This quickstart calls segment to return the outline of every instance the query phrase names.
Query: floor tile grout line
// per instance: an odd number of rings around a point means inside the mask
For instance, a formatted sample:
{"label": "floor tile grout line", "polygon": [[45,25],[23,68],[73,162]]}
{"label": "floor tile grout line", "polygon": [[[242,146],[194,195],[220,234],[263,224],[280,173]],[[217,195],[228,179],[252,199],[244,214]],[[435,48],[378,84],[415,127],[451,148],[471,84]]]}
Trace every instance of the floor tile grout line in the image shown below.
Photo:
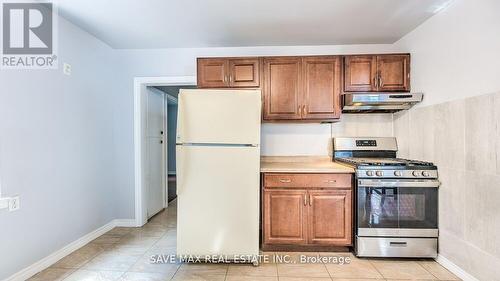
{"label": "floor tile grout line", "polygon": [[333,278],[329,271],[327,265],[326,267],[326,263],[322,261],[322,263],[331,280],[333,280]]}
{"label": "floor tile grout line", "polygon": [[[102,252],[97,253],[81,265],[78,267],[65,268],[63,267],[54,267],[55,264],[49,267],[50,268],[68,269],[72,269],[73,270],[69,275],[62,279],[64,280],[66,279],[77,271],[80,270],[86,270],[91,271],[93,270],[85,269],[84,266],[86,265],[92,260],[105,251],[104,249]],[[90,242],[80,248],[80,249],[92,243]],[[113,243],[107,243],[105,244],[113,245]],[[73,252],[73,253],[79,250],[79,249]],[[103,244],[98,244],[101,245],[106,243],[101,243]],[[63,258],[70,256],[68,255]],[[108,271],[113,271],[111,270],[105,270]]]}
{"label": "floor tile grout line", "polygon": [[169,280],[173,280],[175,276],[178,272],[181,266],[182,265],[179,265],[176,270],[175,272]]}
{"label": "floor tile grout line", "polygon": [[421,266],[420,261],[417,261],[417,264],[420,266],[427,272],[437,280],[441,280],[437,277],[439,276],[434,275],[432,272],[422,265]]}
{"label": "floor tile grout line", "polygon": [[383,279],[387,280],[387,279],[381,271],[377,268],[373,262],[373,260],[368,259],[368,261],[370,264],[378,273]]}
{"label": "floor tile grout line", "polygon": [[[135,262],[126,270],[124,274],[130,272],[130,269],[134,266],[140,261],[142,257],[146,256],[148,252],[149,251],[158,243],[161,238],[167,234],[165,233],[164,235],[159,238],[158,239],[155,243],[154,243],[148,248],[147,249],[142,256],[138,258],[136,262]],[[143,226],[139,228],[143,228],[144,226]],[[146,224],[147,224],[146,222],[145,226]],[[132,246],[131,248],[133,248]]]}

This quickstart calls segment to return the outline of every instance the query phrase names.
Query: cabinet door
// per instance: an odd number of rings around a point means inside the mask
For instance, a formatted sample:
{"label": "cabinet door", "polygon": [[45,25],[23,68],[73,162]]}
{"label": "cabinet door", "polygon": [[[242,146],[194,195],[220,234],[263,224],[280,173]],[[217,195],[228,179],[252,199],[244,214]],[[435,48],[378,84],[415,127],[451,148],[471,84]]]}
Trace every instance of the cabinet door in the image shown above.
{"label": "cabinet door", "polygon": [[346,56],[345,61],[344,90],[347,92],[374,91],[376,91],[376,75],[377,73],[376,56]]}
{"label": "cabinet door", "polygon": [[301,58],[295,57],[281,57],[277,58],[264,58],[264,120],[280,120],[301,119],[300,111],[301,107],[300,98],[301,72]]}
{"label": "cabinet door", "polygon": [[251,58],[247,59],[229,59],[229,69],[230,73],[229,78],[231,87],[259,87],[260,83],[259,66],[259,58]]}
{"label": "cabinet door", "polygon": [[340,107],[339,103],[340,95],[340,59],[337,57],[305,57],[303,60],[303,71],[304,91],[302,105],[303,119],[308,119],[312,120],[319,119],[332,119],[340,117]]}
{"label": "cabinet door", "polygon": [[409,55],[381,55],[377,57],[377,64],[379,80],[378,83],[378,91],[410,91],[410,78],[409,74],[410,68],[410,59]]}
{"label": "cabinet door", "polygon": [[308,217],[305,215],[306,209],[306,196],[307,192],[304,190],[264,190],[264,209],[263,213],[264,229],[264,243],[269,244],[306,244],[306,226],[305,219]]}
{"label": "cabinet door", "polygon": [[315,190],[309,192],[309,203],[308,220],[309,244],[318,244],[342,246],[348,246],[352,244],[352,225],[351,202],[351,190]]}
{"label": "cabinet door", "polygon": [[220,59],[216,58],[212,59],[208,58],[202,58],[197,60],[197,84],[198,88],[223,88],[229,86],[228,72],[229,63],[227,59]]}

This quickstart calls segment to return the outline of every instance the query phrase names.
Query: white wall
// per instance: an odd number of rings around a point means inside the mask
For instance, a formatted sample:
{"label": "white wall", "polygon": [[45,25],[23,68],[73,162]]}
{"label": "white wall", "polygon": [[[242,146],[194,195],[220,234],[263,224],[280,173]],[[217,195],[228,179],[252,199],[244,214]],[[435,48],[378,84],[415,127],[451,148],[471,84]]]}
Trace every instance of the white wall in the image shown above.
{"label": "white wall", "polygon": [[386,137],[393,136],[393,118],[392,114],[342,114],[340,122],[328,124],[279,124],[271,123],[262,125],[261,154],[267,156],[300,155],[316,155],[314,156],[332,155],[332,137],[361,137],[365,136]]}
{"label": "white wall", "polygon": [[412,53],[412,91],[421,91],[425,93],[425,97],[422,106],[478,95],[497,92],[500,88],[500,67],[498,67],[500,60],[500,37],[499,33],[500,25],[500,0],[455,0],[447,9],[429,19],[410,33],[394,44],[395,50]]}
{"label": "white wall", "polygon": [[394,115],[394,131],[400,146],[399,156],[435,162],[438,166],[442,184],[440,188],[439,212],[440,231],[439,254],[480,280],[500,280],[500,219],[498,206],[500,201],[500,16],[500,0],[455,0],[448,9],[430,19],[396,43],[396,49],[412,53],[412,90],[425,92],[425,98],[423,103],[409,111]]}
{"label": "white wall", "polygon": [[72,76],[63,75],[61,67],[57,70],[0,70],[0,169],[3,195],[20,195],[21,210],[11,213],[0,209],[0,281],[109,222],[116,217],[114,206],[114,165],[113,98],[114,84],[123,84],[127,82],[114,79],[113,50],[90,35],[61,18],[59,22],[59,61],[72,64]]}

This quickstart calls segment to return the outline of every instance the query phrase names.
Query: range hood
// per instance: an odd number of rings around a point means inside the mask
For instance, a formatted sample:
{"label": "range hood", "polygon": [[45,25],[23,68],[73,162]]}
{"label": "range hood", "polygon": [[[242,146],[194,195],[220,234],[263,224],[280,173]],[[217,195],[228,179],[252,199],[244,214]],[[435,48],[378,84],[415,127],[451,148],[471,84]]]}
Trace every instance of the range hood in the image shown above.
{"label": "range hood", "polygon": [[342,112],[349,113],[390,113],[408,109],[417,103],[421,102],[423,98],[423,93],[398,93],[396,92],[392,93],[382,92],[378,93],[370,92],[364,93],[345,93],[342,97]]}

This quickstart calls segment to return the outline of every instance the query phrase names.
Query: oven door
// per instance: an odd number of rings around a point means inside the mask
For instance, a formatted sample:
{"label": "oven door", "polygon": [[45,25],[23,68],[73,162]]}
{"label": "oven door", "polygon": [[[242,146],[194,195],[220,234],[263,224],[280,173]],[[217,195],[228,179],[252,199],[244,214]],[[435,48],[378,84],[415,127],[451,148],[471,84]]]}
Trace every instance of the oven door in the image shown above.
{"label": "oven door", "polygon": [[387,179],[359,179],[357,190],[357,231],[358,236],[377,236],[422,237],[437,237],[438,233],[438,191],[439,181],[435,180],[409,180]]}

